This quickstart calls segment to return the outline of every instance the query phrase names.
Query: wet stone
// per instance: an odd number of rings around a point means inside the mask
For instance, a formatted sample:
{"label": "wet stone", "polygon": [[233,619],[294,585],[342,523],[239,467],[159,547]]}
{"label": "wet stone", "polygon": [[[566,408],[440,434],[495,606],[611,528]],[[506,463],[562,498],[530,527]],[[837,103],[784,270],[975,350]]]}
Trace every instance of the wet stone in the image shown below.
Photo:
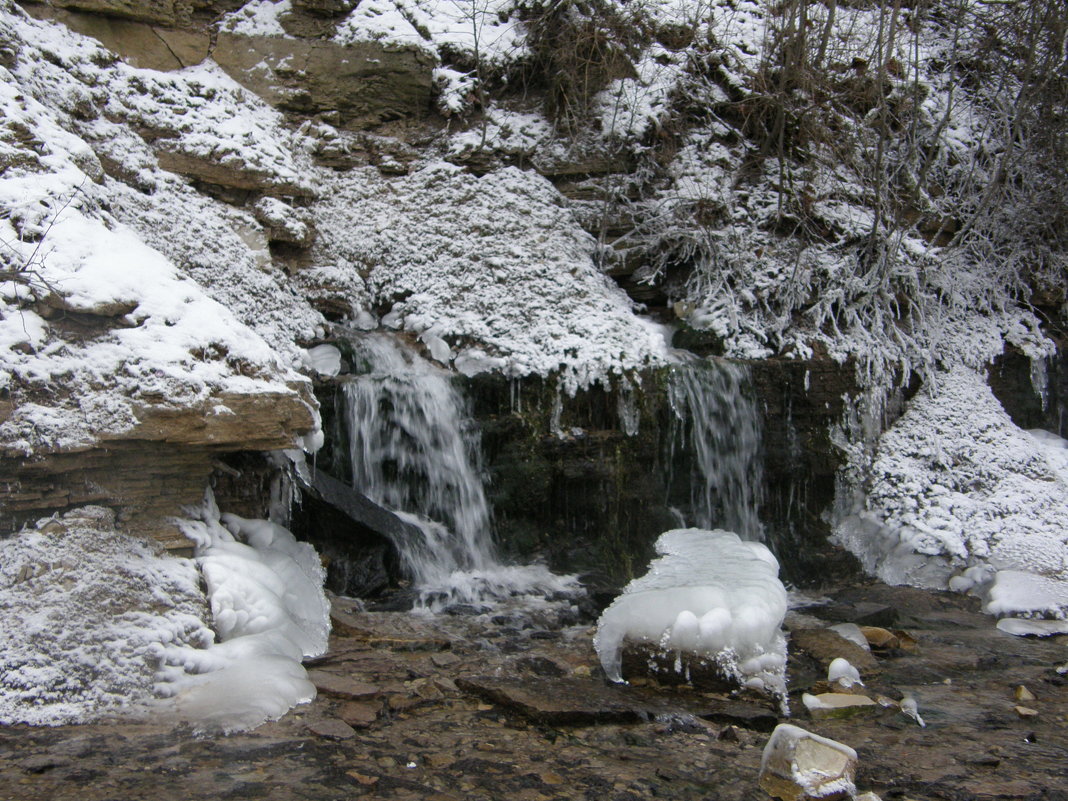
{"label": "wet stone", "polygon": [[374,697],[381,692],[379,687],[350,677],[338,675],[321,670],[308,670],[308,677],[320,692],[335,697],[349,699],[365,699]]}
{"label": "wet stone", "polygon": [[318,736],[329,739],[348,739],[355,737],[356,733],[354,729],[343,720],[334,718],[310,720],[306,724],[307,729]]}

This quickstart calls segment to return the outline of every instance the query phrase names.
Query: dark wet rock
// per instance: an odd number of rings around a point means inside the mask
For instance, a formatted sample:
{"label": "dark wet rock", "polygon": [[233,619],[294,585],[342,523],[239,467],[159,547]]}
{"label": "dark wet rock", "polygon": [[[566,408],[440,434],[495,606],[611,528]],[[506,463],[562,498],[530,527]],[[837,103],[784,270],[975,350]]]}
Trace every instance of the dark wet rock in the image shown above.
{"label": "dark wet rock", "polygon": [[341,719],[333,718],[325,718],[323,719],[315,719],[308,721],[306,725],[308,730],[320,737],[339,740],[348,739],[356,736],[355,730],[347,723]]}
{"label": "dark wet rock", "polygon": [[834,659],[843,658],[850,662],[860,673],[862,677],[870,677],[878,674],[881,670],[880,664],[870,653],[855,643],[828,629],[804,628],[791,631],[788,643],[790,657],[796,662],[800,655],[813,660],[821,667],[825,678],[827,668]]}
{"label": "dark wet rock", "polygon": [[583,725],[640,721],[649,712],[628,697],[622,688],[608,687],[591,680],[569,679],[509,679],[483,676],[457,678],[456,683],[459,689],[495,704],[501,705],[537,722],[552,725]]}
{"label": "dark wet rock", "polygon": [[518,659],[516,665],[519,669],[537,676],[546,677],[561,677],[567,675],[568,670],[553,660],[543,656],[531,656]]}
{"label": "dark wet rock", "polygon": [[373,698],[381,694],[381,690],[378,686],[354,679],[350,677],[327,672],[323,670],[313,669],[308,672],[308,677],[320,692],[339,698],[356,700]]}

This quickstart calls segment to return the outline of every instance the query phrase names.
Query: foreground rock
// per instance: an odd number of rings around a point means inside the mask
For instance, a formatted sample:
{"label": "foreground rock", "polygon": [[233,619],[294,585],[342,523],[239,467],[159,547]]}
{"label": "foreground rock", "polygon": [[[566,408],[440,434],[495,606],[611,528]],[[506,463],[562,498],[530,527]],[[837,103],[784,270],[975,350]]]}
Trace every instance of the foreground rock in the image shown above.
{"label": "foreground rock", "polygon": [[802,801],[806,799],[821,799],[831,801],[854,797],[856,789],[853,780],[857,762],[857,754],[853,749],[839,742],[825,738],[789,724],[781,724],[775,729],[764,750],[761,767],[760,785],[770,795],[783,801]]}

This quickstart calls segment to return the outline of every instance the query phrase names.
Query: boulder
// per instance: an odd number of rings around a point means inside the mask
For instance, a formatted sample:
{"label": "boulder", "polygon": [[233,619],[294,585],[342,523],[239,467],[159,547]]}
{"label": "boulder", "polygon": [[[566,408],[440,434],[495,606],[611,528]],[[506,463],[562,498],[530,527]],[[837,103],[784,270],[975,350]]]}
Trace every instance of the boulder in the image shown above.
{"label": "boulder", "polygon": [[344,15],[351,11],[357,4],[358,0],[293,0],[293,7],[308,14],[325,17],[332,17]]}
{"label": "boulder", "polygon": [[858,756],[853,749],[839,742],[822,737],[790,724],[780,724],[772,734],[763,752],[759,782],[761,787],[771,796],[786,801],[803,801],[808,798],[832,801],[854,797],[856,792],[853,780]]}
{"label": "boulder", "polygon": [[279,109],[306,114],[336,111],[342,124],[373,124],[395,119],[422,115],[429,110],[434,56],[420,46],[392,45],[368,41],[342,45],[325,39],[302,39],[278,36],[249,36],[225,31],[219,34],[213,58],[234,79]]}

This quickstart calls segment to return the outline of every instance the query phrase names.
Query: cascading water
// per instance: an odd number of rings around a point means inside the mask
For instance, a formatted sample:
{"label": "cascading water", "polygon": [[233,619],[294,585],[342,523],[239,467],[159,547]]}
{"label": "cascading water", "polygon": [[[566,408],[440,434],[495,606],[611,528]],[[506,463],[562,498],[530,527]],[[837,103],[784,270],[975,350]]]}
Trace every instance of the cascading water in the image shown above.
{"label": "cascading water", "polygon": [[726,528],[749,540],[763,540],[763,528],[758,515],[762,494],[761,431],[758,411],[749,391],[749,374],[743,366],[726,362],[703,360],[674,366],[669,381],[669,400],[674,416],[673,446],[688,450],[692,455],[688,522],[701,528]]}
{"label": "cascading water", "polygon": [[464,399],[451,384],[449,375],[387,336],[369,335],[352,342],[362,371],[343,386],[354,487],[375,501],[391,509],[421,532],[421,539],[395,542],[425,605],[438,608],[454,602],[476,603],[491,598],[526,593],[572,591],[576,588],[571,577],[559,577],[538,566],[504,566],[498,562],[492,540],[491,511],[484,492],[479,436],[470,421]]}

